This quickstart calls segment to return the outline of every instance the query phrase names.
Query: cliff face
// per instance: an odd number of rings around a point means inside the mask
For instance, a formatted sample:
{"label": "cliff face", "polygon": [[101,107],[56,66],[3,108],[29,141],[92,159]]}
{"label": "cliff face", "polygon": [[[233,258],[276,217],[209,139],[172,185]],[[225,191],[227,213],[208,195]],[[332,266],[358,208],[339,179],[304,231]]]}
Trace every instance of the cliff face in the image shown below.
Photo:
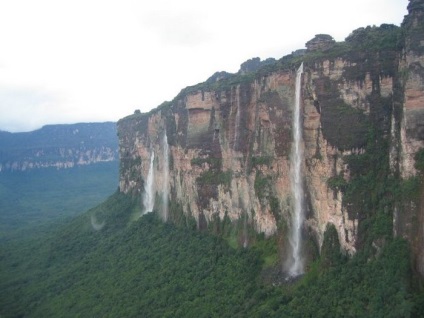
{"label": "cliff face", "polygon": [[424,5],[423,1],[412,1],[408,7],[409,15],[405,17],[403,24],[406,33],[405,50],[400,69],[404,76],[404,95],[403,112],[404,114],[402,126],[401,140],[402,150],[402,162],[401,171],[404,178],[415,175],[414,162],[413,156],[418,150],[424,146],[424,49]]}
{"label": "cliff face", "polygon": [[[185,89],[171,102],[167,102],[147,114],[136,113],[118,121],[121,163],[120,188],[122,192],[143,196],[153,152],[154,191],[157,197],[155,209],[164,210],[160,197],[165,188],[169,188],[170,218],[176,213],[171,207],[178,205],[180,213],[195,218],[198,228],[205,228],[216,220],[238,222],[268,236],[277,234],[283,237],[287,235],[293,211],[293,199],[290,182],[292,142],[292,119],[296,70],[302,60],[304,64],[301,92],[304,158],[303,165],[306,222],[303,235],[312,238],[321,246],[326,228],[329,223],[336,225],[342,247],[352,255],[362,243],[360,224],[370,216],[378,215],[394,205],[387,189],[367,191],[366,187],[358,191],[359,184],[371,187],[372,182],[385,184],[390,180],[400,180],[415,176],[414,155],[423,146],[424,134],[423,39],[418,39],[423,33],[415,30],[422,27],[422,1],[413,1],[403,29],[390,25],[362,28],[354,31],[344,42],[310,46],[306,52],[285,57],[273,64],[267,64],[255,72],[234,75]],[[165,168],[164,138],[165,134],[170,148],[168,177]],[[239,242],[248,244],[249,236],[246,230]],[[387,197],[386,208],[378,202]],[[331,40],[331,36],[319,35]]]}
{"label": "cliff face", "polygon": [[[402,104],[403,116],[400,126],[400,166],[399,168],[402,179],[407,179],[418,175],[422,178],[422,170],[420,175],[416,168],[415,155],[424,148],[424,1],[420,0],[410,1],[408,8],[409,14],[406,16],[402,25],[405,31],[405,47],[399,69],[403,77],[404,99]],[[417,199],[404,202],[395,210],[394,217],[394,230],[396,234],[405,238],[411,242],[411,247],[415,258],[416,270],[424,277],[424,189],[421,185],[421,189]]]}
{"label": "cliff face", "polygon": [[112,161],[118,160],[118,142],[116,134],[116,124],[111,122],[104,123],[87,123],[67,125],[54,125],[46,126],[36,131],[21,133],[16,133],[0,132],[0,171],[22,171],[30,169],[54,167],[59,169],[73,167],[77,165],[85,165],[99,162]]}

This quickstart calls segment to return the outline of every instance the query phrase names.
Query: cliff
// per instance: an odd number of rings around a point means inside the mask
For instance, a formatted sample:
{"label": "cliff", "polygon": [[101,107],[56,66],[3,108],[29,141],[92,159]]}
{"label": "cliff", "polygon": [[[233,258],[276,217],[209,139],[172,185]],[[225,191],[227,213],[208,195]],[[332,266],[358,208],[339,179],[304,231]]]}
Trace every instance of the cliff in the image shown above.
{"label": "cliff", "polygon": [[84,165],[107,161],[113,161],[118,160],[118,142],[116,128],[116,124],[111,122],[104,123],[85,123],[66,125],[51,125],[45,126],[38,130],[30,132],[18,133],[12,133],[0,131],[0,172],[5,171],[22,171],[30,169],[54,167],[59,169],[64,168],[69,168],[78,165]]}
{"label": "cliff", "polygon": [[[293,134],[292,122],[295,94],[296,69],[304,62],[304,72],[301,83],[301,103],[304,158],[302,164],[306,221],[302,229],[306,254],[313,254],[314,246],[320,248],[328,225],[334,224],[342,247],[349,255],[369,243],[377,252],[387,236],[394,234],[406,237],[413,243],[415,267],[424,275],[423,238],[424,215],[418,199],[407,194],[406,187],[422,177],[416,167],[416,155],[424,146],[424,63],[423,0],[410,2],[409,13],[401,27],[386,24],[357,29],[343,42],[334,42],[331,36],[321,34],[308,43],[308,49],[261,65],[257,58],[248,62],[256,67],[245,67],[237,74],[219,73],[206,82],[185,89],[174,99],[145,114],[137,112],[117,122],[120,148],[120,191],[138,196],[145,196],[149,171],[153,177],[150,189],[155,195],[155,209],[162,213],[164,219],[179,222],[183,219],[194,219],[199,229],[211,228],[222,232],[228,222],[237,228],[239,245],[247,245],[256,238],[254,232],[277,237],[283,251],[287,248],[287,239],[293,214],[293,198],[290,181]],[[169,204],[161,198],[168,197],[169,191]],[[149,167],[154,152],[153,167]],[[416,181],[414,191],[420,185]]]}

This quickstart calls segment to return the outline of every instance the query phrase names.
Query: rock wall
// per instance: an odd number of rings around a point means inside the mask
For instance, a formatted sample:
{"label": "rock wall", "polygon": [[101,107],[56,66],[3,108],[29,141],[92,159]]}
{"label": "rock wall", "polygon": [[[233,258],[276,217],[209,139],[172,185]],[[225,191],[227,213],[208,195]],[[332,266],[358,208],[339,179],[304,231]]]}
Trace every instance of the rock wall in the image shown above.
{"label": "rock wall", "polygon": [[401,137],[402,154],[401,163],[401,173],[403,178],[407,178],[416,174],[414,166],[414,155],[419,149],[424,147],[424,1],[411,1],[408,7],[409,14],[405,18],[403,24],[406,34],[404,54],[400,68],[404,82],[404,92],[403,115]]}
{"label": "rock wall", "polygon": [[[232,75],[184,89],[172,102],[167,102],[146,114],[135,113],[118,122],[121,164],[120,188],[122,192],[143,196],[144,185],[150,166],[150,155],[154,152],[155,190],[159,199],[163,190],[164,174],[163,134],[167,134],[170,150],[169,198],[180,205],[184,215],[195,218],[198,228],[203,229],[217,219],[243,222],[266,236],[277,234],[287,235],[293,208],[293,201],[290,183],[290,156],[292,144],[292,119],[296,68],[304,61],[304,73],[302,81],[302,107],[304,150],[303,172],[305,188],[306,215],[305,236],[310,234],[321,247],[326,226],[331,223],[336,226],[342,247],[350,254],[354,254],[359,245],[359,225],[368,212],[354,203],[362,200],[358,197],[345,201],[343,187],[352,177],[367,171],[367,167],[351,167],[348,159],[366,154],[371,132],[379,135],[372,142],[379,146],[389,144],[387,156],[390,160],[391,174],[405,178],[416,174],[413,156],[423,146],[424,134],[422,124],[424,104],[422,40],[414,51],[417,35],[406,37],[406,45],[398,47],[399,28],[388,25],[356,29],[343,43],[337,43],[285,57],[254,72]],[[416,5],[404,22],[415,27],[422,24],[422,9]],[[156,201],[156,210],[162,210],[160,199]],[[376,39],[383,39],[380,44],[375,44]],[[242,244],[248,244],[247,234]]]}
{"label": "rock wall", "polygon": [[415,167],[415,155],[420,149],[424,149],[424,0],[410,0],[408,7],[408,14],[405,18],[402,26],[405,31],[405,45],[401,62],[399,67],[399,71],[402,76],[404,98],[401,104],[403,115],[400,125],[400,142],[399,169],[402,179],[406,180],[414,176],[421,179],[421,192],[418,198],[404,202],[396,210],[394,216],[394,227],[395,235],[402,236],[410,241],[413,254],[413,261],[415,269],[424,278],[424,198],[423,175],[419,175]]}
{"label": "rock wall", "polygon": [[[294,70],[285,70],[268,75],[246,84],[237,84],[225,90],[215,91],[197,91],[180,95],[174,102],[148,114],[135,114],[120,121],[118,125],[121,148],[121,191],[143,194],[143,182],[147,176],[151,151],[155,152],[155,181],[157,192],[161,191],[163,156],[162,137],[166,130],[170,144],[172,165],[170,175],[171,199],[180,203],[186,215],[194,216],[200,228],[204,222],[209,223],[216,215],[222,220],[226,215],[234,222],[245,215],[256,230],[268,236],[276,233],[279,220],[291,220],[292,196],[290,182],[290,165],[292,112],[294,103]],[[321,63],[307,66],[303,79],[303,122],[305,152],[304,173],[308,199],[308,223],[321,244],[327,223],[334,223],[339,230],[341,245],[351,253],[355,253],[355,241],[357,232],[358,220],[350,217],[342,204],[342,193],[329,188],[328,179],[342,174],[348,180],[349,172],[343,158],[353,152],[361,153],[360,145],[351,149],[338,149],[337,145],[332,144],[323,136],[321,119],[332,96],[325,96],[322,85],[322,81],[341,81],[340,94],[349,107],[363,109],[366,117],[367,98],[371,92],[367,80],[363,83],[348,83],[343,80],[343,71],[349,62],[338,59],[334,61],[325,60]],[[386,95],[392,89],[390,79],[384,78],[382,84]]]}

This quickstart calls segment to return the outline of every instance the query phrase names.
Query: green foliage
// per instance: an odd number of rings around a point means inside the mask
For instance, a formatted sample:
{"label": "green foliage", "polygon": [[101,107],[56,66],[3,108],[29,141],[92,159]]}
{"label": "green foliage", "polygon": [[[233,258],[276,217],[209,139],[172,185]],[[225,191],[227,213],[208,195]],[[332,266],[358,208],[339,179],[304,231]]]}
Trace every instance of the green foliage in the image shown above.
{"label": "green foliage", "polygon": [[253,245],[252,249],[257,252],[260,256],[263,262],[263,266],[264,268],[277,265],[279,261],[279,253],[278,240],[277,236],[269,237],[271,238],[266,239],[263,234],[259,234],[256,239]]}
{"label": "green foliage", "polygon": [[327,184],[329,188],[335,191],[341,191],[343,192],[345,190],[347,183],[343,176],[344,175],[339,175],[331,177],[327,180]]}
{"label": "green foliage", "polygon": [[270,196],[269,199],[270,208],[273,215],[277,222],[277,224],[281,222],[282,221],[282,217],[280,207],[278,198],[277,198],[274,196]]}
{"label": "green foliage", "polygon": [[337,84],[326,78],[324,85],[326,85],[326,96],[320,96],[319,98],[327,100],[326,101],[321,110],[322,131],[325,138],[332,144],[343,150],[347,150],[364,147],[366,143],[368,130],[370,125],[369,118],[360,110],[354,108],[344,102],[339,96],[338,88],[336,86]]}
{"label": "green foliage", "polygon": [[326,230],[324,234],[324,238],[321,250],[321,265],[325,268],[337,266],[341,264],[343,260],[343,256],[341,252],[341,249],[338,236],[338,232],[333,224],[328,224]]}
{"label": "green foliage", "polygon": [[420,187],[422,183],[420,176],[414,176],[402,181],[400,185],[400,195],[401,195],[400,199],[405,200],[418,200],[420,195]]}
{"label": "green foliage", "polygon": [[[349,214],[360,219],[359,230],[360,242],[367,242],[368,245],[380,236],[383,237],[391,237],[392,230],[392,213],[398,197],[399,187],[399,181],[391,175],[389,161],[389,144],[386,136],[378,132],[378,126],[373,126],[368,133],[365,153],[347,157],[347,161],[351,175],[351,178],[346,185],[344,194],[343,203],[347,208]],[[371,226],[375,221],[375,225]]]}
{"label": "green foliage", "polygon": [[183,96],[195,93],[199,91],[224,91],[230,89],[234,86],[241,84],[247,84],[253,82],[255,78],[256,73],[251,72],[246,74],[233,74],[226,76],[221,80],[212,82],[212,81],[208,82],[208,81],[184,88],[177,96],[175,99],[176,100]]}
{"label": "green foliage", "polygon": [[257,197],[261,200],[269,196],[269,192],[270,178],[271,177],[262,175],[259,171],[257,171],[254,183],[254,187]]}
{"label": "green foliage", "polygon": [[424,148],[422,149],[420,149],[415,155],[415,167],[423,176],[424,174]]}
{"label": "green foliage", "polygon": [[232,176],[232,172],[230,171],[217,171],[209,170],[204,172],[196,179],[197,183],[205,185],[216,185],[221,184],[227,187],[230,187]]}
{"label": "green foliage", "polygon": [[[379,257],[370,261],[364,253],[360,252],[349,261],[341,263],[336,263],[325,271],[320,273],[318,264],[314,263],[311,270],[304,278],[294,285],[283,286],[274,289],[263,287],[255,292],[247,305],[245,316],[254,317],[386,317],[409,317],[415,308],[412,301],[408,279],[409,275],[408,247],[406,241],[398,239],[390,242],[383,248]],[[338,255],[332,255],[338,259]]]}
{"label": "green foliage", "polygon": [[[136,222],[128,223],[134,203],[130,197],[117,193],[103,204],[89,213],[97,215],[107,223],[101,231],[93,231],[90,226],[89,215],[84,215],[41,241],[24,242],[2,252],[3,268],[0,275],[0,286],[3,294],[0,300],[0,314],[5,317],[24,315],[34,317],[95,317],[173,317],[234,316],[240,311],[245,301],[254,290],[260,263],[256,254],[248,250],[233,250],[221,239],[200,232],[162,223],[155,213],[147,214]],[[27,248],[37,250],[38,254],[21,253]]]}
{"label": "green foliage", "polygon": [[196,220],[192,217],[187,217],[184,213],[182,206],[178,203],[172,200],[169,204],[169,221],[179,227],[186,227],[190,229],[196,229],[197,223],[196,225]]}
{"label": "green foliage", "polygon": [[350,45],[348,43],[344,42],[336,42],[332,47],[326,50],[320,50],[308,52],[303,57],[303,61],[307,63],[311,63],[319,61],[338,58],[347,56],[352,49]]}
{"label": "green foliage", "polygon": [[269,167],[272,163],[273,161],[273,157],[269,156],[253,156],[251,159],[251,163],[252,167],[260,166],[261,165],[265,165]]}
{"label": "green foliage", "polygon": [[401,28],[394,25],[388,24],[383,24],[379,27],[375,26],[368,26],[365,28],[362,27],[355,30],[346,38],[346,42],[352,45],[357,49],[362,49],[370,51],[398,50],[400,45],[398,40],[401,34]]}
{"label": "green foliage", "polygon": [[32,231],[44,231],[51,223],[75,216],[101,202],[116,190],[118,182],[118,163],[117,161],[58,170],[53,168],[37,169],[21,172],[2,172],[0,180],[0,238],[32,235]]}
{"label": "green foliage", "polygon": [[[325,234],[321,260],[312,264],[309,273],[294,284],[277,286],[263,285],[260,281],[260,268],[275,267],[279,261],[278,253],[279,247],[277,236],[267,239],[258,234],[251,249],[233,249],[221,238],[186,227],[189,223],[181,222],[182,228],[160,221],[156,213],[150,213],[135,221],[131,221],[131,216],[140,204],[139,200],[120,193],[116,193],[104,203],[75,219],[71,222],[34,239],[8,242],[0,252],[1,267],[0,276],[0,316],[5,317],[27,316],[34,317],[94,317],[279,317],[406,317],[415,312],[420,312],[421,301],[419,295],[412,297],[409,281],[409,253],[407,243],[400,239],[388,239],[377,256],[371,258],[362,250],[350,260],[345,260],[340,253],[337,231],[330,225]],[[99,231],[92,229],[90,219],[93,215],[106,225]],[[181,207],[171,203],[171,210],[183,212]],[[231,233],[231,224],[227,222],[221,226]]]}

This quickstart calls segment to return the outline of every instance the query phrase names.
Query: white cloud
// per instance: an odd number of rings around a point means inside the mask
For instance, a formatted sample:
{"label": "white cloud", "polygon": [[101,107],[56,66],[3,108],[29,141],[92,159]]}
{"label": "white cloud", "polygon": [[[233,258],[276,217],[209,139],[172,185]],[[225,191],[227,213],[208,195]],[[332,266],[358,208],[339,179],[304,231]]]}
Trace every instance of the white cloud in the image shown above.
{"label": "white cloud", "polygon": [[[164,101],[172,99],[182,88],[205,80],[216,71],[236,72],[240,64],[250,58],[258,56],[262,58],[273,57],[278,58],[301,47],[317,33],[327,33],[342,41],[353,29],[371,24],[391,23],[400,24],[406,11],[407,0],[358,0],[354,3],[331,0],[309,0],[284,2],[276,0],[215,1],[211,2],[184,0],[177,1],[159,0],[152,2],[129,0],[36,0],[3,0],[0,4],[0,87],[20,91],[22,95],[0,94],[0,128],[16,131],[33,129],[43,124],[61,122],[116,120],[131,113],[136,109],[147,111]],[[14,110],[10,111],[10,99],[15,98]],[[44,102],[40,96],[49,96]],[[32,116],[27,116],[29,109]]]}

